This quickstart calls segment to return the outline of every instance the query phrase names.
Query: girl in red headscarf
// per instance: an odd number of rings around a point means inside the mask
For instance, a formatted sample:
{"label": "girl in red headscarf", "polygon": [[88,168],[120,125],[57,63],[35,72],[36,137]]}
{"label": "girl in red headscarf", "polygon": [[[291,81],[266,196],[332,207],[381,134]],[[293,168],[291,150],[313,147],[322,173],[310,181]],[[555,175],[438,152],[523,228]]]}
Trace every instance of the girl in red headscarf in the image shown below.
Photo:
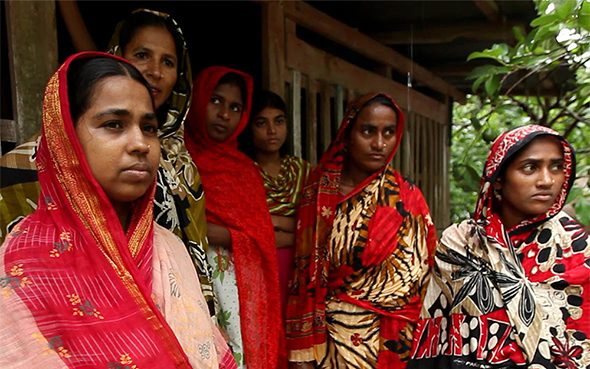
{"label": "girl in red headscarf", "polygon": [[484,169],[476,210],[473,218],[451,226],[444,232],[436,253],[434,273],[426,294],[420,320],[415,333],[412,368],[528,368],[551,369],[556,368],[581,369],[590,366],[590,248],[587,235],[579,224],[561,210],[575,178],[575,160],[572,148],[563,137],[551,129],[536,125],[527,125],[504,133],[494,141]]}
{"label": "girl in red headscarf", "polygon": [[410,353],[413,327],[418,319],[423,288],[436,240],[435,231],[426,203],[419,189],[393,169],[391,161],[400,143],[404,127],[404,114],[390,97],[384,94],[368,94],[350,104],[338,134],[304,188],[297,218],[295,268],[287,309],[286,331],[290,362],[298,362],[292,367],[347,368],[405,368]]}
{"label": "girl in red headscarf", "polygon": [[220,305],[219,323],[229,335],[230,343],[239,366],[245,365],[249,368],[274,368],[278,366],[280,343],[283,333],[274,231],[267,204],[262,179],[257,168],[250,158],[238,150],[238,135],[245,129],[248,122],[252,97],[252,77],[242,72],[224,67],[215,66],[203,70],[194,81],[194,98],[187,122],[185,136],[188,149],[200,172],[206,199],[206,213],[208,224],[208,238],[211,246],[208,256],[213,269],[214,286]]}

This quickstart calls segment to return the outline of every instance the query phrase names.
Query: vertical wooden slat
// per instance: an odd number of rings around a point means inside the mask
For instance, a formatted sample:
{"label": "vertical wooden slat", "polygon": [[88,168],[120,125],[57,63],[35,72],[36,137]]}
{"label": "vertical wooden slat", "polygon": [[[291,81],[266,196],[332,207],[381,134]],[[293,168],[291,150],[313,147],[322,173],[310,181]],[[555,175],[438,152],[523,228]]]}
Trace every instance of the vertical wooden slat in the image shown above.
{"label": "vertical wooden slat", "polygon": [[264,88],[268,89],[278,94],[285,100],[285,79],[286,75],[285,66],[286,59],[285,52],[285,19],[283,5],[283,1],[272,1],[262,3],[262,56],[263,84]]}
{"label": "vertical wooden slat", "polygon": [[413,146],[411,143],[412,137],[412,124],[413,113],[406,113],[406,121],[404,137],[404,148],[403,167],[402,169],[405,176],[411,179],[413,178],[412,154],[412,150]]}
{"label": "vertical wooden slat", "polygon": [[344,107],[343,103],[344,99],[344,92],[343,87],[341,84],[337,84],[335,90],[335,118],[337,126],[338,129],[342,123],[344,112]]}
{"label": "vertical wooden slat", "polygon": [[314,166],[317,164],[318,152],[318,133],[317,110],[317,81],[311,77],[308,79],[307,92],[307,112],[306,123],[307,127],[306,131],[307,135],[307,142],[306,153],[308,161]]}
{"label": "vertical wooden slat", "polygon": [[16,141],[19,145],[39,131],[42,118],[42,109],[44,93],[47,82],[58,66],[57,30],[56,23],[56,10],[55,1],[5,1],[6,19],[10,73],[11,79],[14,117],[16,132]]}
{"label": "vertical wooden slat", "polygon": [[291,97],[291,109],[292,113],[291,122],[291,134],[293,141],[293,155],[297,157],[302,157],[301,123],[301,72],[292,69],[291,74],[291,86],[292,90]]}
{"label": "vertical wooden slat", "polygon": [[322,138],[321,136],[322,144],[322,151],[326,151],[329,146],[332,138],[331,125],[331,113],[330,108],[331,88],[330,84],[326,82],[322,82],[321,97],[321,107],[320,105],[321,113],[321,121],[318,123],[322,125]]}

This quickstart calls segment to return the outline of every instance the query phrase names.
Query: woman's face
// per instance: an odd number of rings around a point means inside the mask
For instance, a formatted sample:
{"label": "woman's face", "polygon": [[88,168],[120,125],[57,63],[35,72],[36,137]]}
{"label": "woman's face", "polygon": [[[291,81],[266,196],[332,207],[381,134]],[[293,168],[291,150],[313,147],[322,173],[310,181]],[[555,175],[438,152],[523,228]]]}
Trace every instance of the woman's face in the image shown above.
{"label": "woman's face", "polygon": [[74,127],[92,173],[107,196],[114,205],[131,202],[142,196],[153,182],[157,172],[160,153],[159,141],[157,136],[158,122],[153,109],[149,91],[140,83],[128,77],[116,76],[103,79],[96,84],[90,97],[91,107],[80,115]]}
{"label": "woman's face", "polygon": [[278,152],[286,140],[287,134],[287,124],[285,114],[283,111],[272,107],[266,107],[255,116],[251,125],[253,139],[253,143],[257,151],[265,153],[274,153]]}
{"label": "woman's face", "polygon": [[123,50],[123,57],[129,61],[139,70],[150,85],[152,89],[152,94],[156,108],[159,108],[163,103],[167,101],[176,83],[178,75],[178,61],[175,43],[173,37],[166,28],[154,26],[148,26],[138,29],[133,37]]}
{"label": "woman's face", "polygon": [[228,83],[224,83],[217,86],[208,102],[206,114],[206,130],[209,137],[217,142],[224,142],[234,133],[240,121],[243,109],[243,103],[241,91],[237,85]]}
{"label": "woman's face", "polygon": [[525,219],[532,218],[546,212],[554,203],[561,190],[565,180],[564,161],[562,145],[555,137],[541,136],[534,139],[517,154],[507,167],[504,176],[496,181],[494,185],[495,189],[501,192],[501,212],[504,218],[514,225]]}
{"label": "woman's face", "polygon": [[365,107],[361,110],[353,124],[346,147],[348,152],[348,157],[352,165],[358,169],[369,174],[381,169],[386,163],[396,143],[397,116],[393,109],[387,106],[377,103],[373,103]]}

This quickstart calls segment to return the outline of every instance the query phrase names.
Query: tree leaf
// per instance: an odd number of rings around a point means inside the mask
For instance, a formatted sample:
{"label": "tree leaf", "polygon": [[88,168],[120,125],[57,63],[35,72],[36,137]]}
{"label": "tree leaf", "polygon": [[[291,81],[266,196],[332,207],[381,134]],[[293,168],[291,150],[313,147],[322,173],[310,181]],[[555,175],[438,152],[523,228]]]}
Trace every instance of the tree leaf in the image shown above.
{"label": "tree leaf", "polygon": [[573,14],[573,11],[576,5],[576,1],[572,0],[568,1],[564,1],[557,7],[556,14],[559,18],[560,20],[564,21],[570,16]]}
{"label": "tree leaf", "polygon": [[521,26],[514,26],[512,29],[512,31],[515,37],[519,43],[523,43],[525,41],[525,37],[523,29]]}
{"label": "tree leaf", "polygon": [[472,88],[473,92],[476,93],[478,88],[488,77],[487,75],[484,75],[480,77],[473,83]]}
{"label": "tree leaf", "polygon": [[549,15],[544,15],[537,18],[533,20],[530,24],[531,27],[536,27],[546,25],[554,22],[558,20],[559,20],[559,16],[556,14],[547,14]]}
{"label": "tree leaf", "polygon": [[472,191],[478,191],[480,179],[480,175],[479,171],[474,168],[470,163],[465,163],[465,169],[463,181],[464,189]]}
{"label": "tree leaf", "polygon": [[489,74],[490,71],[494,70],[495,67],[492,65],[485,65],[474,68],[471,72],[470,72],[466,78],[466,80],[479,78],[480,76],[484,76]]}
{"label": "tree leaf", "polygon": [[498,90],[500,84],[500,80],[499,76],[495,75],[492,76],[486,80],[485,84],[485,88],[487,96],[494,96]]}
{"label": "tree leaf", "polygon": [[590,224],[590,200],[587,198],[582,197],[575,205],[576,215],[577,220],[584,226],[586,226]]}
{"label": "tree leaf", "polygon": [[590,1],[585,0],[587,1],[583,1],[583,2],[578,15],[578,21],[580,25],[581,26],[588,31],[590,31]]}

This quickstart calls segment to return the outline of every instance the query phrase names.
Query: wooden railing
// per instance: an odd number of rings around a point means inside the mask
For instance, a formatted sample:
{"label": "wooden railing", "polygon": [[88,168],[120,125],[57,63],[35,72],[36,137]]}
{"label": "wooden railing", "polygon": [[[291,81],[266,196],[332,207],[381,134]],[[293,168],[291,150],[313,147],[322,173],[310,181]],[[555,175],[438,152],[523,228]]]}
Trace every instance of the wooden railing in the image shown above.
{"label": "wooden railing", "polygon": [[[294,155],[303,157],[315,165],[334,137],[343,117],[346,104],[358,96],[373,91],[388,93],[402,108],[406,115],[405,132],[398,152],[394,158],[394,165],[403,175],[412,180],[419,186],[429,204],[433,219],[439,231],[450,224],[449,194],[449,153],[448,138],[450,126],[450,108],[453,96],[461,99],[461,94],[441,79],[420,66],[413,65],[411,69],[419,71],[419,77],[430,84],[430,89],[444,94],[443,102],[425,95],[382,74],[359,67],[315,47],[298,38],[296,30],[298,25],[329,38],[384,65],[397,70],[405,70],[411,61],[404,59],[393,51],[351,28],[333,19],[303,2],[263,2],[263,42],[264,86],[282,95],[290,108],[290,150]],[[392,53],[380,54],[385,48]],[[398,66],[397,62],[403,62],[405,66]]]}

